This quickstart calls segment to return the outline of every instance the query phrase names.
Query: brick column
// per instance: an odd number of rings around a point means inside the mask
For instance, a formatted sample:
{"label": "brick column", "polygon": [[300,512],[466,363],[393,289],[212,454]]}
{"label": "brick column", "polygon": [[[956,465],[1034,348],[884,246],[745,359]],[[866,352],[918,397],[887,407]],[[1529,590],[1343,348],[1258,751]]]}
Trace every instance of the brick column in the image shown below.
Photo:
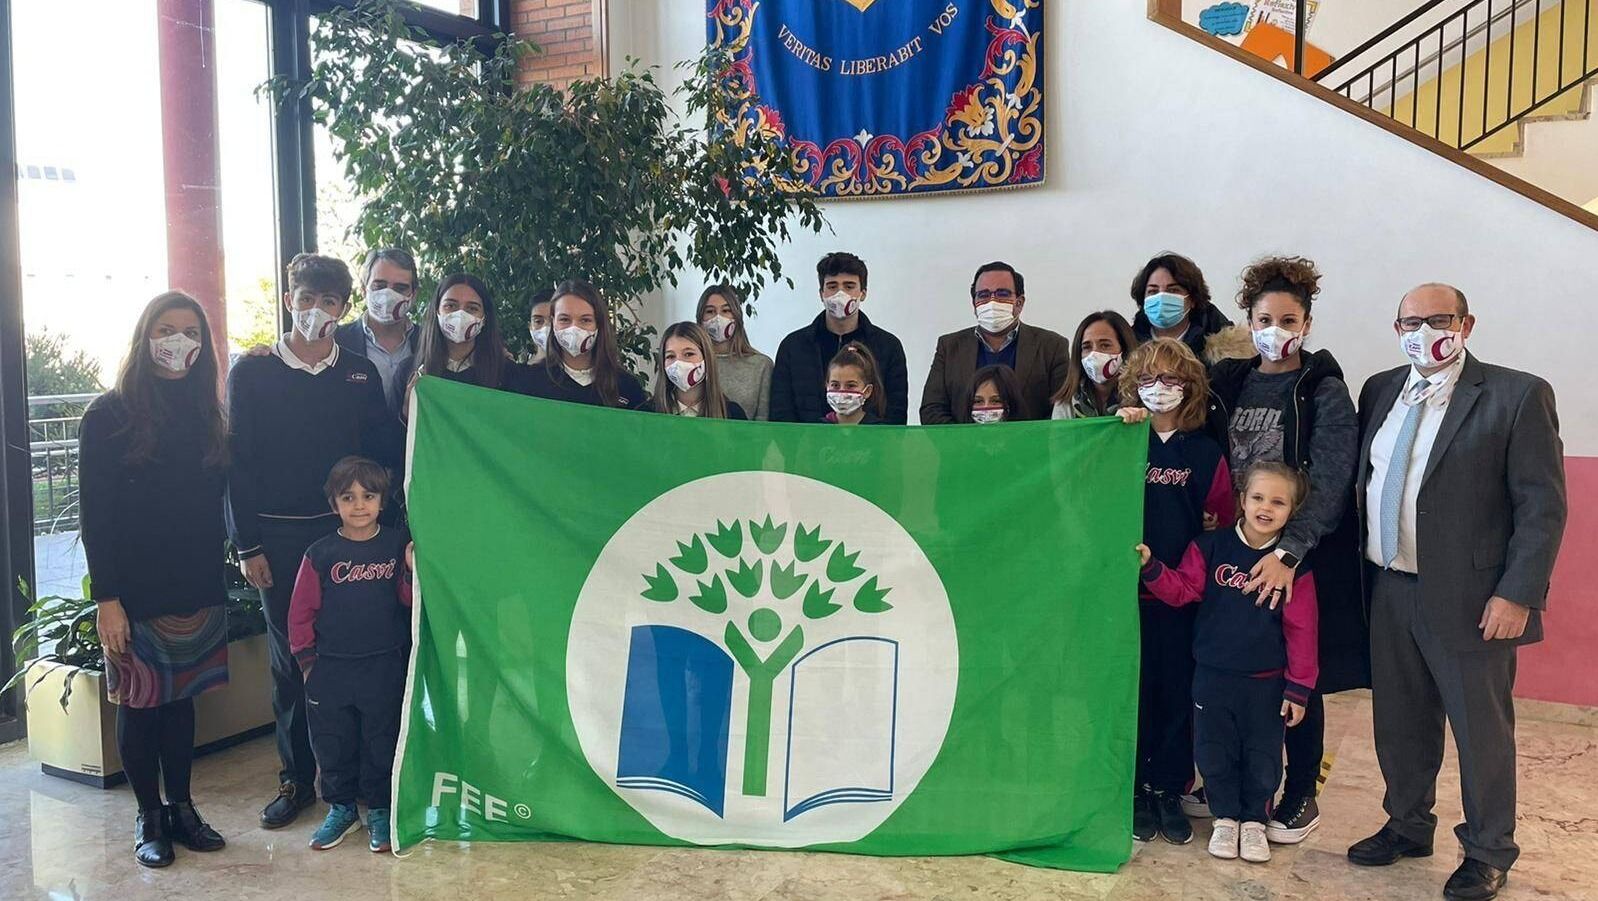
{"label": "brick column", "polygon": [[541,82],[564,88],[577,79],[607,75],[605,14],[606,0],[512,0],[511,29],[516,35],[533,40],[543,52],[522,64],[518,80],[523,86]]}

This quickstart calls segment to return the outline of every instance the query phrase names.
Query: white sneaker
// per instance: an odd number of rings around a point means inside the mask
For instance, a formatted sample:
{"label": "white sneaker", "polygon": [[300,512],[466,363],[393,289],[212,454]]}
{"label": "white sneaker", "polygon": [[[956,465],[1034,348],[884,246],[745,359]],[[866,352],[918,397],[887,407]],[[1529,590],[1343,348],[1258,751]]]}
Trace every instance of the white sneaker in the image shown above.
{"label": "white sneaker", "polygon": [[[1239,825],[1237,821],[1229,818],[1215,818],[1212,834],[1208,847],[1209,853],[1216,858],[1225,859],[1236,859],[1239,855]],[[1260,838],[1263,840],[1263,831]]]}
{"label": "white sneaker", "polygon": [[1257,822],[1247,822],[1242,824],[1239,842],[1239,856],[1245,861],[1257,863],[1268,862],[1271,858],[1271,852],[1267,838],[1265,824]]}

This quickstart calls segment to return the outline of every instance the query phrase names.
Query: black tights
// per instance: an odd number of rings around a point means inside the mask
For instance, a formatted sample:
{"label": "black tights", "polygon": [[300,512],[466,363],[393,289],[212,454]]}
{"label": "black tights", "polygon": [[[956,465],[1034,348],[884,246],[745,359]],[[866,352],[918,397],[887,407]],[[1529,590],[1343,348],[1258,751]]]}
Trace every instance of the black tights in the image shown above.
{"label": "black tights", "polygon": [[167,803],[176,803],[190,800],[190,780],[195,730],[195,713],[192,699],[183,699],[152,708],[132,708],[119,705],[117,717],[117,744],[124,771],[141,809],[148,810],[162,807],[160,784],[164,782]]}

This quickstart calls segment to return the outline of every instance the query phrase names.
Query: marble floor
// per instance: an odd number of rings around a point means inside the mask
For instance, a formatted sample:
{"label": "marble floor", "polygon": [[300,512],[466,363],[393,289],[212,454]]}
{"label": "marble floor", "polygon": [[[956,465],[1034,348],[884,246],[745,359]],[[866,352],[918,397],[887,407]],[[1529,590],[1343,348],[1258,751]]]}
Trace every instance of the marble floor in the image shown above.
{"label": "marble floor", "polygon": [[[403,861],[366,851],[363,832],[332,851],[312,852],[305,845],[321,811],[284,831],[267,832],[257,826],[258,809],[274,789],[275,757],[271,739],[261,739],[202,759],[196,764],[194,793],[204,814],[231,842],[220,854],[185,853],[166,871],[143,870],[131,860],[132,797],[126,786],[106,792],[41,775],[21,743],[0,747],[0,899],[318,899],[327,898],[394,899],[611,898],[684,899],[962,898],[1029,899],[1414,899],[1441,898],[1441,885],[1458,861],[1457,846],[1441,828],[1435,857],[1378,870],[1355,869],[1343,858],[1346,846],[1379,826],[1381,787],[1372,742],[1367,698],[1339,697],[1328,704],[1328,747],[1336,756],[1322,800],[1323,825],[1303,846],[1277,849],[1269,865],[1215,861],[1204,852],[1207,825],[1190,846],[1143,845],[1117,875],[1090,875],[1035,869],[984,858],[875,858],[787,853],[677,850],[583,844],[424,846]],[[1528,703],[1520,709],[1519,841],[1524,851],[1504,899],[1598,899],[1598,711]],[[1439,816],[1444,825],[1457,821],[1461,807],[1451,748],[1439,789]]]}

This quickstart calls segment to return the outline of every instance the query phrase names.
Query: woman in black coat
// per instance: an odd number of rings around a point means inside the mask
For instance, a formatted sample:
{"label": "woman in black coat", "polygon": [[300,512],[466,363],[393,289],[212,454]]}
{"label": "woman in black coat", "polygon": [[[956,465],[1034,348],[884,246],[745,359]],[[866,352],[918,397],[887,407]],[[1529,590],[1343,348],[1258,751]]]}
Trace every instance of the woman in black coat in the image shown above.
{"label": "woman in black coat", "polygon": [[118,705],[117,740],[123,768],[140,806],[135,825],[135,859],[146,867],[170,865],[175,841],[194,851],[215,851],[226,843],[196,812],[189,793],[195,730],[193,698],[228,682],[223,500],[227,444],[219,398],[218,363],[204,311],[192,297],[174,291],[156,297],[144,309],[114,388],[92,402],[79,427],[81,532],[105,655],[107,694]]}

